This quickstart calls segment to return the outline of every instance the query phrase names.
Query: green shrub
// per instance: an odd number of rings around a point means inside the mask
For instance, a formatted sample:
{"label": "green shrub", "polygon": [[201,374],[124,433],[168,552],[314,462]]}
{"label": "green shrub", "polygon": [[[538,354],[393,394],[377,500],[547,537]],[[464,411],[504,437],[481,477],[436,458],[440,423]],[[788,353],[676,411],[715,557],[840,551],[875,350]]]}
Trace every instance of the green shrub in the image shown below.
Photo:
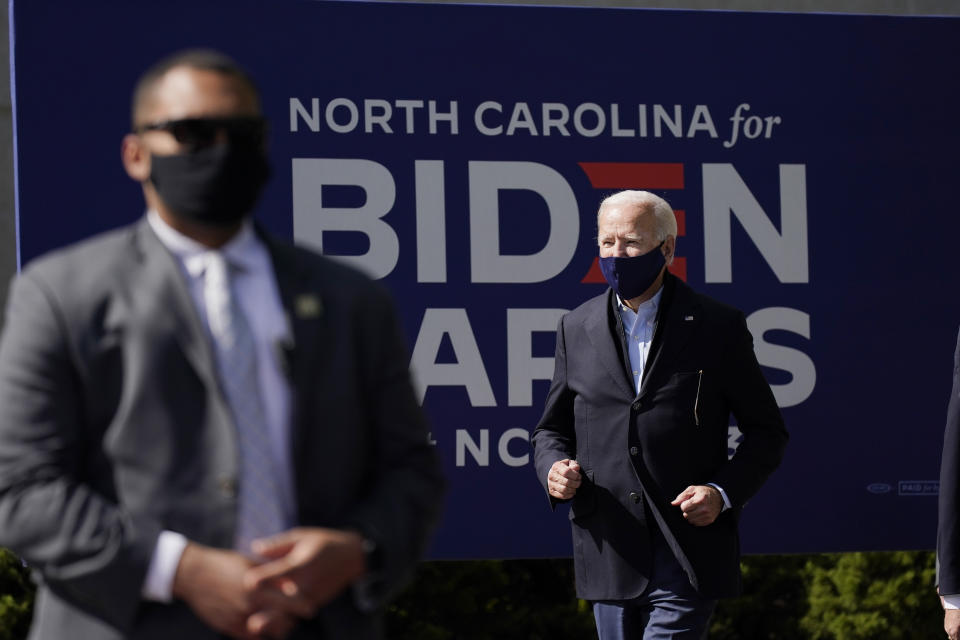
{"label": "green shrub", "polygon": [[[743,558],[744,596],[719,602],[711,624],[710,640],[924,640],[942,637],[942,612],[934,590],[934,554],[930,552],[893,552],[802,555],[750,556]],[[386,617],[387,637],[393,640],[531,640],[596,638],[590,606],[575,597],[572,561],[560,560],[451,561],[422,563],[411,586],[388,609]],[[0,640],[24,640],[28,631],[35,589],[18,557],[0,548]]]}
{"label": "green shrub", "polygon": [[882,638],[886,640],[925,640],[944,636],[942,625],[943,613],[934,589],[935,565],[933,552],[890,552],[833,554],[809,560],[804,570],[809,592],[809,608],[799,622],[811,640],[854,640]]}
{"label": "green shrub", "polygon": [[[747,556],[742,561],[744,593],[740,598],[720,600],[711,623],[710,640],[917,640],[942,637],[942,612],[934,591],[934,556],[932,552],[864,553]],[[451,640],[571,638],[596,638],[589,604],[574,598],[571,560],[511,560],[507,561],[439,562],[423,563],[414,582],[387,612],[387,637],[396,640]]]}
{"label": "green shrub", "polygon": [[720,600],[712,618],[710,630],[710,640],[805,640],[808,636],[799,628],[798,621],[807,610],[807,589],[804,579],[804,569],[810,555],[766,555],[745,557],[741,563],[743,578],[743,595],[737,598]]}
{"label": "green shrub", "polygon": [[30,625],[35,588],[29,576],[29,571],[24,567],[19,558],[6,549],[0,548],[0,640],[23,640],[26,636]]}
{"label": "green shrub", "polygon": [[575,599],[572,562],[568,560],[459,561],[425,562],[418,569],[414,583],[387,611],[386,636],[392,640],[477,640],[506,639],[541,640],[563,638],[596,638],[592,614],[587,603]]}

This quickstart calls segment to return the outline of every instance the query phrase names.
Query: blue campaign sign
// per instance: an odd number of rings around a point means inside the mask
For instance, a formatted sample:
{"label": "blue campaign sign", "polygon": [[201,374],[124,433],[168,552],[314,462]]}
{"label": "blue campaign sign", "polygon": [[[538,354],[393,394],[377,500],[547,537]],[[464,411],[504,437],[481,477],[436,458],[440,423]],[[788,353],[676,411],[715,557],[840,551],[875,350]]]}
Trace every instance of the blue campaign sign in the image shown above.
{"label": "blue campaign sign", "polygon": [[551,511],[531,468],[528,436],[538,420],[552,371],[554,330],[559,315],[605,289],[595,269],[595,211],[602,196],[621,188],[650,189],[664,196],[677,211],[680,233],[675,271],[696,289],[743,309],[792,437],[782,466],[743,513],[743,549],[748,552],[800,552],[933,547],[939,455],[960,306],[955,245],[960,234],[955,189],[960,132],[956,118],[960,20],[946,19],[567,8],[272,1],[146,2],[15,0],[12,14],[20,261],[142,215],[141,193],[119,165],[119,141],[129,128],[129,94],[139,73],[160,57],[183,46],[212,46],[233,55],[259,81],[272,130],[273,177],[256,215],[270,230],[346,259],[386,282],[396,296],[409,340],[413,368],[452,489],[431,554],[435,558],[560,556],[571,552],[565,513]]}

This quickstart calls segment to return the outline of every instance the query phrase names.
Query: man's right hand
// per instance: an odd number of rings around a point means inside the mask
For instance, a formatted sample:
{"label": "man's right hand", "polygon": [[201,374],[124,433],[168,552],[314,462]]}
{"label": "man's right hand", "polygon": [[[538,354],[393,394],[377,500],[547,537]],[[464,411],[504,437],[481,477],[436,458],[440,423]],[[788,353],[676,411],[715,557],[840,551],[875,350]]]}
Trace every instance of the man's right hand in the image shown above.
{"label": "man's right hand", "polygon": [[274,611],[261,611],[251,591],[244,586],[244,574],[254,564],[251,560],[234,551],[213,548],[189,542],[182,554],[174,577],[173,596],[187,603],[197,616],[214,629],[235,638],[250,640],[262,638],[284,638],[294,626],[295,620],[292,616]]}
{"label": "man's right hand", "polygon": [[549,495],[556,499],[566,500],[572,498],[581,484],[580,465],[576,460],[564,459],[558,461],[553,464],[548,473],[547,483]]}

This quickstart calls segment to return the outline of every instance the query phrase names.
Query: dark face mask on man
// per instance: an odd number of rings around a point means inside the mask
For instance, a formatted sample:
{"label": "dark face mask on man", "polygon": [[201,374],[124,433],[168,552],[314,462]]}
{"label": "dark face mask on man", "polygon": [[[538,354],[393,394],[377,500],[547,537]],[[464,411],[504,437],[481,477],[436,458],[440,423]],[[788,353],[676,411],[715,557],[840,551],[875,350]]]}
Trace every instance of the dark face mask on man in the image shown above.
{"label": "dark face mask on man", "polygon": [[607,282],[619,296],[623,300],[630,300],[643,294],[656,280],[666,262],[661,249],[665,241],[662,241],[657,247],[641,255],[629,257],[620,257],[612,256],[599,258],[599,266]]}
{"label": "dark face mask on man", "polygon": [[270,174],[269,165],[264,152],[260,148],[228,142],[184,153],[166,156],[152,155],[150,180],[163,203],[175,214],[200,223],[219,226],[227,226],[237,223],[250,212]]}
{"label": "dark face mask on man", "polygon": [[152,155],[150,180],[163,203],[175,214],[196,222],[210,225],[227,226],[235,224],[251,211],[270,173],[265,151],[266,121],[257,115],[220,118],[189,118],[162,122],[141,126],[136,131],[163,130],[171,134],[185,151],[172,155]]}

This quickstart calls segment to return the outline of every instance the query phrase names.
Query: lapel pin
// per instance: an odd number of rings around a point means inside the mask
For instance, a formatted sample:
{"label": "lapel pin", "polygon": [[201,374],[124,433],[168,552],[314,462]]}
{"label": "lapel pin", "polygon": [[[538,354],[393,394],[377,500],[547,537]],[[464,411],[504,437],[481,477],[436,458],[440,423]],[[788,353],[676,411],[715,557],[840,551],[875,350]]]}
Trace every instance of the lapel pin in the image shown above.
{"label": "lapel pin", "polygon": [[323,307],[321,300],[316,296],[312,294],[301,294],[295,300],[294,306],[296,317],[303,319],[319,318],[322,313]]}

